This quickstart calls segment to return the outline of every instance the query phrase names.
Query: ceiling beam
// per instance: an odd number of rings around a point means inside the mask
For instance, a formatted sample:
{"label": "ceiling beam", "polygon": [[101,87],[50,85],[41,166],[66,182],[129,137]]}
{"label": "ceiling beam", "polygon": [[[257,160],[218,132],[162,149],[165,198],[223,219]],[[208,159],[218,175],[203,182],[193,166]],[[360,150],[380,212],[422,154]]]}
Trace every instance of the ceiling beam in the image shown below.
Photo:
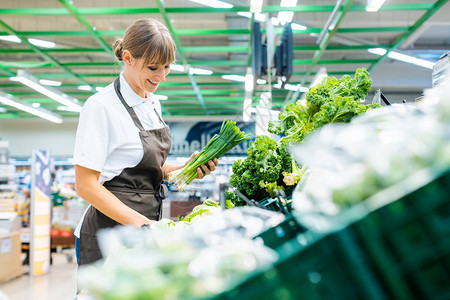
{"label": "ceiling beam", "polygon": [[[181,43],[176,33],[165,7],[164,0],[156,0],[159,10],[164,20],[169,31],[172,35],[182,62],[185,67],[189,65],[186,57],[183,51]],[[192,85],[194,91],[206,115],[210,115],[203,100],[202,95],[198,86],[195,79],[194,75],[190,74],[189,70],[187,70],[187,74]]]}
{"label": "ceiling beam", "polygon": [[[18,31],[17,34],[27,36],[91,36],[103,41],[98,43],[105,43],[105,50],[108,49],[112,52],[111,48],[107,44],[100,36],[123,36],[126,30],[94,30],[91,26],[91,30],[85,31]],[[178,29],[173,32],[178,36],[214,35],[236,35],[240,34],[245,35],[251,32],[249,29]],[[408,32],[411,28],[404,26],[398,27],[392,26],[394,27],[358,27],[340,28],[335,31],[338,33],[368,33],[391,32]],[[314,33],[319,34],[322,30],[322,28],[308,28],[304,30],[293,30],[293,34],[299,34],[304,35]],[[274,29],[274,34],[281,34],[283,30],[282,26]],[[0,32],[0,35],[10,35],[6,32]],[[261,29],[264,34],[266,29]]]}
{"label": "ceiling beam", "polygon": [[[134,14],[157,14],[161,11],[157,8],[141,7],[91,7],[87,8],[78,8],[78,12],[83,15],[111,15]],[[250,6],[236,6],[231,8],[194,7],[171,7],[165,8],[166,13],[220,13],[243,12],[250,12]],[[262,7],[262,13],[269,12],[292,11],[300,13],[332,12],[335,5],[298,5],[295,7],[281,7],[277,5],[268,5]],[[1,8],[0,15],[69,15],[68,10],[57,8]],[[434,3],[409,3],[407,4],[386,4],[381,7],[379,11],[401,11],[430,10]],[[365,11],[365,5],[352,5],[348,11]]]}
{"label": "ceiling beam", "polygon": [[72,1],[64,0],[59,0],[59,1],[70,13],[79,23],[85,27],[90,36],[94,38],[96,41],[104,50],[107,53],[115,59],[116,59],[114,52],[111,48],[103,39],[97,32],[95,28],[92,27],[89,23],[84,17],[84,16],[79,13],[77,9],[72,3]]}
{"label": "ceiling beam", "polygon": [[435,13],[444,5],[450,0],[438,0],[409,28],[410,29],[398,38],[396,40],[389,49],[387,49],[386,53],[378,58],[377,61],[372,64],[368,69],[369,73],[370,72],[383,61],[388,56],[389,52],[396,49],[401,46],[401,44],[405,41],[421,26]]}
{"label": "ceiling beam", "polygon": [[326,31],[324,37],[321,41],[319,45],[319,49],[315,52],[312,60],[312,64],[308,67],[307,72],[302,81],[301,84],[304,85],[316,64],[318,63],[321,57],[325,51],[330,41],[332,36],[336,33],[339,25],[352,4],[353,0],[345,0],[336,16],[332,21],[331,25],[333,30],[329,30],[329,28],[324,28]]}

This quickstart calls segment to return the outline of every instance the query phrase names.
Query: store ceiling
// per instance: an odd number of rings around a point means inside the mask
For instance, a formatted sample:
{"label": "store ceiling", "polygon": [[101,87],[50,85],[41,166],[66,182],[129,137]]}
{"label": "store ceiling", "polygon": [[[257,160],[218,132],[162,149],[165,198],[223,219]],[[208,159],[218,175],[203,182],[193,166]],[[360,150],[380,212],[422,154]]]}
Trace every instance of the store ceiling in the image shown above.
{"label": "store ceiling", "polygon": [[[185,61],[192,67],[210,70],[214,74],[189,76],[185,73],[172,71],[166,82],[161,84],[157,93],[169,97],[162,102],[164,116],[242,116],[245,83],[226,80],[220,76],[231,74],[245,76],[249,55],[251,20],[236,13],[249,11],[249,0],[222,0],[234,6],[230,9],[212,8],[189,1],[137,0],[92,1],[88,0],[52,0],[30,1],[2,0],[0,11],[0,37],[13,34],[22,38],[32,38],[54,42],[56,48],[41,48],[31,45],[0,40],[0,92],[8,93],[29,104],[40,103],[40,107],[54,112],[65,118],[77,117],[78,113],[57,110],[59,103],[18,82],[8,80],[22,68],[37,78],[61,81],[62,85],[56,89],[83,102],[94,92],[78,90],[78,86],[105,87],[120,73],[121,66],[113,57],[109,47],[117,38],[121,37],[127,27],[136,19],[154,17],[165,23],[170,20],[173,33],[179,40],[181,46],[177,54],[177,62]],[[337,26],[320,45],[316,43],[317,37],[332,13],[337,1],[326,1],[300,0],[295,8],[292,22],[306,26],[307,30],[294,30],[294,72],[288,83],[295,85],[301,83],[307,87],[321,67],[325,67],[330,75],[339,76],[353,74],[357,68],[364,67],[370,71],[374,82],[372,88],[381,88],[385,93],[394,97],[397,93],[419,96],[423,89],[431,86],[431,70],[370,53],[368,48],[385,48],[434,62],[444,53],[450,49],[450,5],[447,1],[420,1],[387,0],[378,13],[365,12],[366,0],[343,0],[341,9],[336,16]],[[293,100],[290,90],[272,88],[272,105],[276,110]],[[0,104],[0,119],[36,117],[20,110]],[[274,18],[281,11],[280,0],[264,0],[263,12]],[[269,84],[257,86],[253,94],[254,105],[262,92],[269,90]],[[282,26],[275,26],[276,40],[280,37]]]}

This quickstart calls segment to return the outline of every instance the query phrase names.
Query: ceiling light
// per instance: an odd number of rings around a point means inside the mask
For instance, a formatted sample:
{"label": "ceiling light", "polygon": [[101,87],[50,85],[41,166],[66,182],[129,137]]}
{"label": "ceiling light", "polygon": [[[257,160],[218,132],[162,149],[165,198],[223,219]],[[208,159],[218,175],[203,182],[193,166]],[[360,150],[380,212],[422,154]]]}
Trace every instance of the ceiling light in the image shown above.
{"label": "ceiling light", "polygon": [[175,71],[184,72],[185,70],[185,69],[183,65],[171,64],[170,65],[170,71]]}
{"label": "ceiling light", "polygon": [[[416,65],[420,66],[425,68],[432,69],[435,64],[435,63],[425,60],[421,59],[411,56],[399,53],[400,52],[390,51],[387,56],[392,59],[397,60]],[[369,51],[367,52],[381,56],[386,54],[387,50],[382,48],[372,48],[367,50]]]}
{"label": "ceiling light", "polygon": [[80,112],[78,110],[74,110],[70,108],[69,108],[66,106],[57,106],[57,108],[56,109],[60,111],[73,112],[78,112],[76,113]]}
{"label": "ceiling light", "polygon": [[95,90],[98,92],[104,89],[106,87],[95,87]]}
{"label": "ceiling light", "polygon": [[5,113],[7,111],[4,107],[0,107],[0,113]]}
{"label": "ceiling light", "polygon": [[36,102],[35,102],[31,104],[33,106],[31,107],[38,108],[42,105],[40,103]]}
{"label": "ceiling light", "polygon": [[234,6],[226,2],[215,0],[192,0],[190,1],[195,2],[204,5],[216,8],[231,8]]}
{"label": "ceiling light", "polygon": [[309,88],[305,87],[300,87],[299,90],[300,92],[304,92],[305,93],[309,91]]}
{"label": "ceiling light", "polygon": [[86,91],[92,91],[92,88],[88,85],[81,85],[77,87],[79,90]]}
{"label": "ceiling light", "polygon": [[392,51],[387,54],[389,58],[413,64],[430,69],[432,69],[435,64],[435,63],[425,60],[421,59],[411,56]]}
{"label": "ceiling light", "polygon": [[292,29],[295,30],[306,30],[307,28],[306,26],[295,23],[292,23],[291,26]]}
{"label": "ceiling light", "polygon": [[260,13],[262,11],[263,1],[264,0],[251,0],[250,3],[250,12],[253,13]]}
{"label": "ceiling light", "polygon": [[37,116],[52,122],[57,123],[62,123],[62,119],[59,115],[55,114],[50,111],[40,108],[35,108],[24,102],[20,101],[20,100],[13,97],[12,95],[1,92],[0,93],[0,103],[17,108],[18,109]]}
{"label": "ceiling light", "polygon": [[257,84],[263,85],[267,83],[267,81],[263,79],[257,79]]}
{"label": "ceiling light", "polygon": [[163,101],[168,100],[168,96],[164,95],[155,95],[154,93],[154,95],[159,101]]}
{"label": "ceiling light", "polygon": [[39,82],[44,85],[51,86],[61,86],[62,84],[62,82],[58,81],[48,80],[44,79],[40,79]]}
{"label": "ceiling light", "polygon": [[[265,22],[266,20],[266,15],[261,13],[255,13],[255,20],[262,22]],[[238,12],[237,14],[244,17],[248,18],[252,18],[252,13],[248,12]]]}
{"label": "ceiling light", "polygon": [[289,11],[283,11],[279,12],[277,17],[280,21],[281,25],[284,25],[292,21],[294,13],[295,12]]}
{"label": "ceiling light", "polygon": [[21,43],[22,41],[21,39],[16,36],[10,35],[6,35],[8,36],[0,36],[0,40],[8,41],[10,42]]}
{"label": "ceiling light", "polygon": [[41,93],[45,95],[50,98],[51,98],[72,109],[80,111],[82,107],[78,100],[72,97],[67,96],[58,90],[51,87],[41,85],[38,79],[30,74],[22,70],[17,70],[17,77],[11,77],[10,80],[20,82]]}
{"label": "ceiling light", "polygon": [[297,1],[299,0],[281,0],[280,6],[283,7],[295,7],[297,5]]}
{"label": "ceiling light", "polygon": [[[28,41],[32,44],[39,47],[49,48],[53,48],[57,45],[55,43],[47,41],[31,38],[29,38]],[[0,40],[1,40],[18,43],[22,43],[22,41],[19,37],[12,35],[8,35],[6,36],[0,36]]]}
{"label": "ceiling light", "polygon": [[30,38],[27,40],[34,45],[39,47],[46,48],[53,48],[57,45],[53,42],[41,40]]}
{"label": "ceiling light", "polygon": [[386,0],[367,0],[366,11],[369,12],[377,12],[381,6],[382,6],[385,1]]}
{"label": "ceiling light", "polygon": [[233,81],[244,82],[246,81],[246,77],[238,75],[231,74],[233,75],[225,75],[221,76],[222,79],[229,80]]}
{"label": "ceiling light", "polygon": [[296,91],[300,89],[301,85],[301,84],[294,85],[286,83],[284,86],[284,90],[285,89],[293,91]]}
{"label": "ceiling light", "polygon": [[193,67],[189,68],[189,74],[198,75],[209,75],[213,74],[213,72],[209,70],[197,68],[191,68]]}
{"label": "ceiling light", "polygon": [[387,52],[387,50],[383,48],[371,48],[367,50],[369,51],[367,52],[374,54],[382,56],[383,55]]}

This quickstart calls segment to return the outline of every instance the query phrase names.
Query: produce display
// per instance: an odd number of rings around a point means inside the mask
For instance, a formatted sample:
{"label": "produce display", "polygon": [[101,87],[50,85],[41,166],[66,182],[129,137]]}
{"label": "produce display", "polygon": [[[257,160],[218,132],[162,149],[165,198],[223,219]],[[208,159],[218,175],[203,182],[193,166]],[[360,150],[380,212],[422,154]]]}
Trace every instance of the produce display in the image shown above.
{"label": "produce display", "polygon": [[[319,84],[311,88],[306,95],[306,107],[299,101],[294,104],[288,104],[283,112],[279,114],[279,121],[269,122],[268,132],[282,136],[278,142],[267,136],[258,136],[254,142],[250,143],[246,159],[236,161],[232,167],[233,174],[230,179],[230,185],[238,190],[246,197],[260,202],[265,198],[275,196],[275,190],[284,190],[291,186],[295,186],[301,178],[305,170],[297,165],[291,153],[289,153],[290,146],[300,142],[312,132],[327,124],[334,123],[348,123],[354,117],[380,106],[376,104],[365,105],[360,102],[367,96],[372,83],[369,73],[364,69],[358,69],[353,79],[347,75],[338,80],[334,77],[327,77]],[[236,206],[245,205],[244,201],[234,193],[228,190],[227,197]]]}
{"label": "produce display", "polygon": [[169,175],[169,183],[174,183],[180,191],[182,190],[193,180],[198,177],[197,168],[211,160],[221,157],[235,146],[249,139],[250,139],[250,134],[246,134],[239,129],[236,125],[236,122],[224,119],[219,134],[215,134],[207,144],[183,169],[172,172]]}
{"label": "produce display", "polygon": [[356,118],[349,124],[327,126],[309,137],[301,146],[293,148],[298,160],[308,167],[309,174],[302,179],[294,194],[294,206],[300,214],[315,216],[316,222],[320,213],[325,219],[338,214],[343,210],[370,198],[380,192],[386,191],[384,195],[396,199],[399,195],[395,193],[389,194],[388,189],[396,186],[415,174],[423,171],[438,175],[450,168],[450,79],[437,87],[427,91],[422,101],[412,105],[405,104],[383,107]]}
{"label": "produce display", "polygon": [[252,238],[266,229],[279,223],[284,219],[281,214],[250,207],[227,210],[202,218],[181,231],[174,229],[170,225],[164,229],[153,227],[148,231],[124,226],[102,231],[98,234],[101,249],[106,259],[91,265],[80,268],[80,286],[96,299],[171,299],[208,299],[242,282],[250,273],[267,267],[278,259],[278,254]]}

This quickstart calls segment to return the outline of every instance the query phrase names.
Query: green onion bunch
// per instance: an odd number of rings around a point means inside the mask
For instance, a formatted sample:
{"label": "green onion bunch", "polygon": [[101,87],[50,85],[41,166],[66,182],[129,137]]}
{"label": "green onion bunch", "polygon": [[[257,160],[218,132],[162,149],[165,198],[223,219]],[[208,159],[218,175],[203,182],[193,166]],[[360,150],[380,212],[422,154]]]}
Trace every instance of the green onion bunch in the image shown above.
{"label": "green onion bunch", "polygon": [[219,134],[215,134],[199,154],[194,157],[183,169],[172,172],[169,175],[169,183],[174,183],[179,190],[183,190],[188,184],[198,177],[197,168],[211,160],[221,157],[235,146],[249,139],[250,139],[250,134],[246,134],[236,126],[236,122],[224,119]]}

